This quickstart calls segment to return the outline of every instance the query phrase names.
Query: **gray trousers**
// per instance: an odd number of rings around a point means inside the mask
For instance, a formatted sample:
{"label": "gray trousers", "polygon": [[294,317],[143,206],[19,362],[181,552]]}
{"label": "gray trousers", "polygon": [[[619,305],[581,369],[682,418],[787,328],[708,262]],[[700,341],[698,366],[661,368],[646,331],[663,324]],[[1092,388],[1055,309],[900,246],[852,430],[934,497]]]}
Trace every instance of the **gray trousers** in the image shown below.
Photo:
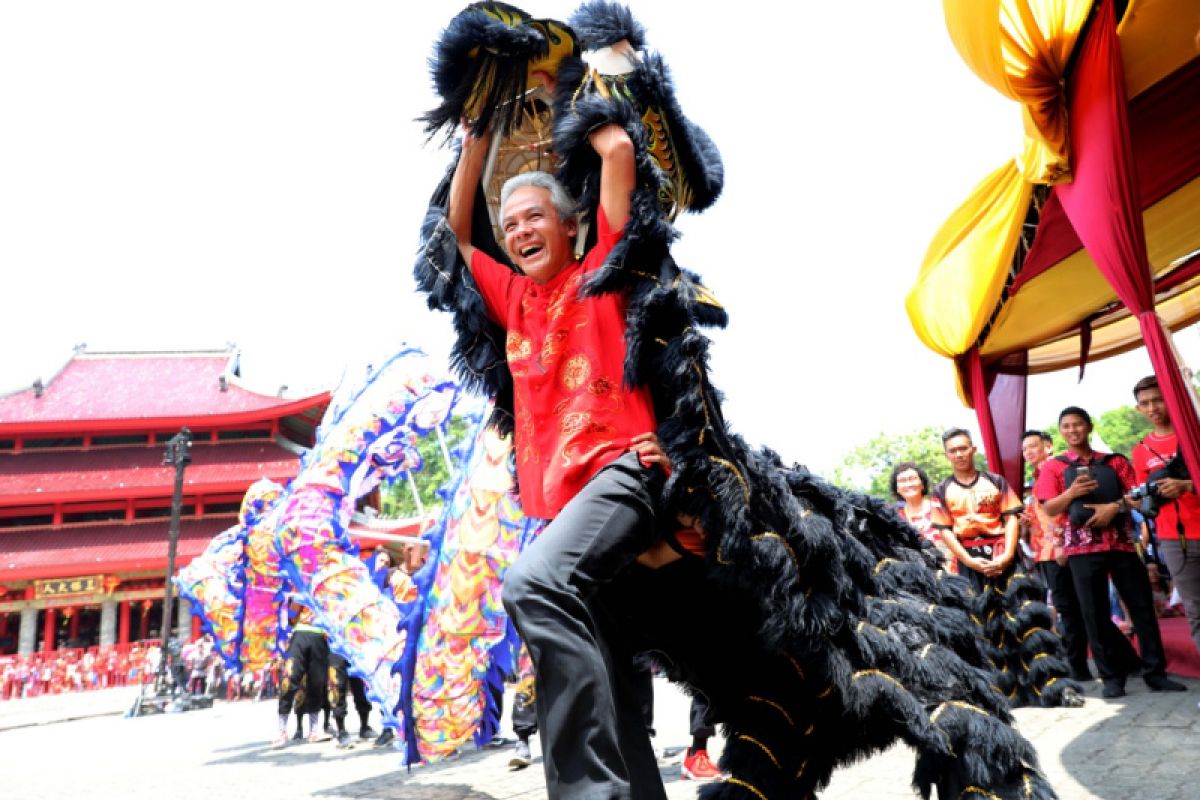
{"label": "gray trousers", "polygon": [[543,746],[543,763],[550,800],[665,800],[665,793],[632,678],[632,653],[595,597],[596,591],[632,563],[654,541],[656,507],[664,479],[662,471],[643,467],[634,453],[627,453],[601,470],[558,515],[507,572],[501,598],[529,650],[536,672],[536,709]]}
{"label": "gray trousers", "polygon": [[1178,540],[1159,538],[1159,548],[1174,584],[1182,598],[1192,637],[1198,649],[1200,649],[1200,540],[1188,540],[1186,556]]}

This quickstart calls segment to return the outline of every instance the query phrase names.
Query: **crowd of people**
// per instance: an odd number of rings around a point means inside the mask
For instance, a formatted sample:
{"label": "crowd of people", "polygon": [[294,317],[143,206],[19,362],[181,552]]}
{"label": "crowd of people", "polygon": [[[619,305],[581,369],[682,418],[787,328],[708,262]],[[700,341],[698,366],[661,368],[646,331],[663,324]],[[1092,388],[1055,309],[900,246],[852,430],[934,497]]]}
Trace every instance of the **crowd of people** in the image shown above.
{"label": "crowd of people", "polygon": [[130,685],[153,681],[159,665],[160,651],[157,640],[129,644],[65,649],[21,655],[0,656],[0,700],[9,700]]}
{"label": "crowd of people", "polygon": [[[1151,691],[1184,691],[1186,686],[1170,678],[1158,620],[1174,595],[1183,605],[1196,646],[1200,649],[1200,531],[1200,498],[1178,452],[1177,438],[1156,379],[1150,375],[1132,388],[1137,408],[1153,428],[1128,454],[1100,452],[1091,447],[1092,420],[1085,408],[1065,407],[1058,416],[1058,430],[1066,444],[1066,452],[1055,454],[1051,435],[1032,429],[1022,435],[1022,453],[1033,474],[1022,499],[1002,476],[975,468],[976,449],[967,430],[948,429],[941,439],[953,474],[933,487],[926,471],[912,461],[895,464],[889,480],[899,513],[942,553],[947,569],[967,577],[983,597],[999,597],[1032,587],[1055,608],[1054,629],[1061,638],[1071,679],[1083,685],[1094,680],[1089,651],[1105,698],[1123,697],[1127,678],[1139,674]],[[1013,578],[1031,573],[1040,577],[1040,585]],[[1130,642],[1129,633],[1136,634],[1137,648]]]}
{"label": "crowd of people", "polygon": [[[154,683],[160,666],[161,650],[158,640],[146,640],[127,644],[75,648],[21,655],[0,656],[0,700],[14,700],[44,695],[86,691]],[[278,693],[280,660],[262,669],[239,672],[226,667],[214,651],[211,637],[207,634],[180,647],[179,657],[169,661],[169,680],[178,690],[196,694],[207,694],[229,700],[272,698]]]}

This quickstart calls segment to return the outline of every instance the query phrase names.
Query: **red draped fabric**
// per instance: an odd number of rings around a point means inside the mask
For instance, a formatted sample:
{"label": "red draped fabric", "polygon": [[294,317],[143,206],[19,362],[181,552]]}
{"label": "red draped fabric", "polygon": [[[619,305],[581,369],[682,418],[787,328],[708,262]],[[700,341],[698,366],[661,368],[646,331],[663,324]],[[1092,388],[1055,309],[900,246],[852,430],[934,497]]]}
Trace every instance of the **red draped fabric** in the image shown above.
{"label": "red draped fabric", "polygon": [[1180,442],[1180,448],[1193,475],[1200,476],[1200,428],[1193,394],[1179,368],[1167,332],[1154,310],[1153,280],[1148,261],[1129,132],[1124,74],[1112,0],[1103,0],[1082,44],[1068,86],[1070,138],[1074,164],[1074,181],[1055,188],[1062,206],[1085,248],[1120,299],[1138,319],[1150,358]]}
{"label": "red draped fabric", "polygon": [[[1127,115],[1139,196],[1143,210],[1160,201],[1200,175],[1200,80],[1200,58],[1196,58],[1130,102]],[[1081,248],[1081,242],[1062,208],[1056,187],[1051,192],[1041,211],[1034,242],[1010,290],[1014,295],[1020,288]]]}
{"label": "red draped fabric", "polygon": [[1026,357],[1024,352],[1011,356],[996,364],[983,366],[976,347],[966,354],[965,372],[981,433],[989,470],[1001,474],[1011,485],[1019,490],[1024,483],[1023,476],[1024,465],[1021,450],[1021,438],[1025,429],[1027,388]]}

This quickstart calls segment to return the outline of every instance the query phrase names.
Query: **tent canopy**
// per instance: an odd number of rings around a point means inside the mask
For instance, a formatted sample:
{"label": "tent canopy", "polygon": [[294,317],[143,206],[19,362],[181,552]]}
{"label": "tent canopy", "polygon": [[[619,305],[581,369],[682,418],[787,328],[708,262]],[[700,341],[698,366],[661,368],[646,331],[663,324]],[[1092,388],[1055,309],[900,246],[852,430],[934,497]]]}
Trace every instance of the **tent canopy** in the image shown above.
{"label": "tent canopy", "polygon": [[[976,346],[982,363],[996,363],[1013,353],[1027,352],[1028,373],[1046,372],[1123,352],[1142,344],[1142,331],[1079,241],[1059,202],[1057,189],[1044,185],[1071,181],[1064,78],[1072,49],[1091,10],[1091,0],[944,0],[948,28],[963,58],[984,80],[1023,105],[1026,141],[1022,155],[989,175],[936,233],[906,304],[915,332],[929,348],[957,359]],[[1129,132],[1158,311],[1168,328],[1179,329],[1200,320],[1200,89],[1200,58],[1196,38],[1200,22],[1200,0],[1131,0],[1118,30],[1128,98]]]}

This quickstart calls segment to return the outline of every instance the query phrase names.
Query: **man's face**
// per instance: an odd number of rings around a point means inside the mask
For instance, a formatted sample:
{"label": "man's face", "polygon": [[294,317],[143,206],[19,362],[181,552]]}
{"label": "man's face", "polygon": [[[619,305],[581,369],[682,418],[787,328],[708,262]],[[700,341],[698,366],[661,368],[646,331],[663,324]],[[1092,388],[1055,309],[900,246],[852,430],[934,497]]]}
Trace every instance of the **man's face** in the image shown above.
{"label": "man's face", "polygon": [[1150,422],[1156,426],[1163,426],[1171,423],[1163,396],[1158,387],[1151,387],[1138,392],[1136,399],[1136,406],[1139,412]]}
{"label": "man's face", "polygon": [[1043,439],[1039,436],[1028,436],[1023,439],[1022,444],[1022,454],[1025,461],[1030,464],[1037,465],[1043,462],[1049,456],[1049,449]]}
{"label": "man's face", "polygon": [[968,472],[973,469],[974,459],[976,449],[969,437],[965,435],[960,435],[951,438],[945,442],[945,453],[953,469],[957,471]]}
{"label": "man's face", "polygon": [[1069,446],[1077,447],[1086,445],[1092,429],[1091,425],[1084,418],[1074,414],[1067,414],[1059,421],[1059,431]]}
{"label": "man's face", "polygon": [[534,186],[523,186],[510,193],[502,211],[501,218],[506,250],[513,263],[538,284],[547,282],[573,261],[572,240],[576,233],[577,224],[574,218],[563,220],[551,201],[550,190]]}

